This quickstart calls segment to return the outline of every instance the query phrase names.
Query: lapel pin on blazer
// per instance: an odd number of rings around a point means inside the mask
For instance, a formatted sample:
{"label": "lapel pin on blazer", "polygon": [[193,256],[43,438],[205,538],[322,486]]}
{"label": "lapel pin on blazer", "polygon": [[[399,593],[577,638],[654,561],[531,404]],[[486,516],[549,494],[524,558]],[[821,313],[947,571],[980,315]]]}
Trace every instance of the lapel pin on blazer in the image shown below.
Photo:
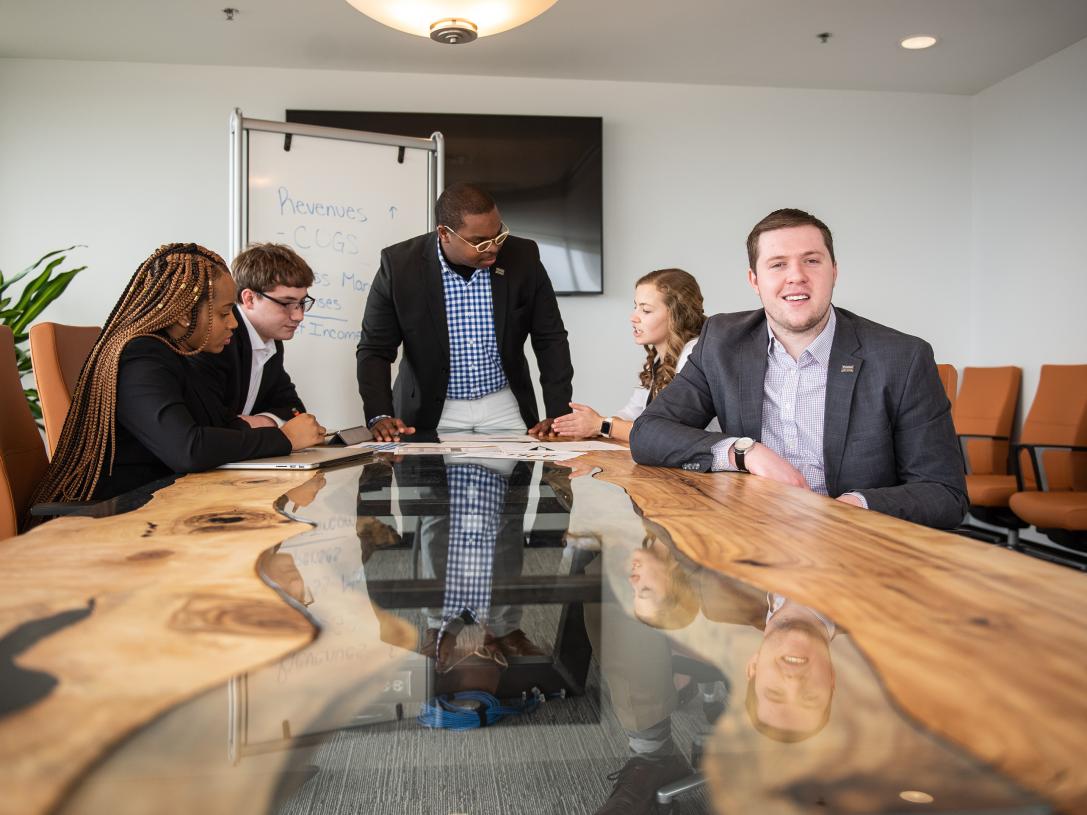
{"label": "lapel pin on blazer", "polygon": [[847,373],[851,374],[854,373],[854,365],[851,364],[847,365],[842,365],[840,372],[843,373]]}
{"label": "lapel pin on blazer", "polygon": [[505,272],[503,268],[495,266],[493,270],[495,274],[500,276],[504,276]]}

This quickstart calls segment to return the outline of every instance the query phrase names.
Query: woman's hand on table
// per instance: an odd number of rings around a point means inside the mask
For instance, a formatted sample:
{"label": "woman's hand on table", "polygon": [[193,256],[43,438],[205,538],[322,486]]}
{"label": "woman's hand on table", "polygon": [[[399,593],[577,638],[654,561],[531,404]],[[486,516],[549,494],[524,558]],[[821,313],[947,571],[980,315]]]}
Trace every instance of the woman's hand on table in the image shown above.
{"label": "woman's hand on table", "polygon": [[558,436],[566,438],[586,438],[599,435],[603,418],[591,406],[571,402],[572,413],[554,419],[552,426],[552,433]]}

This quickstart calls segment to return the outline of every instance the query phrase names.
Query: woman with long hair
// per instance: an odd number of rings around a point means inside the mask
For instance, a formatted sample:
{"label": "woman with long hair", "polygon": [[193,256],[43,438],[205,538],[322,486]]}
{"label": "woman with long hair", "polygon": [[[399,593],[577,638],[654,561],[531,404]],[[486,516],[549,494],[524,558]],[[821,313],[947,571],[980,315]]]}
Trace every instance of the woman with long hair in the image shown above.
{"label": "woman with long hair", "polygon": [[221,353],[238,324],[232,312],[236,288],[225,263],[218,254],[195,244],[164,244],[140,265],[108,318],[81,371],[55,454],[32,501],[82,501],[112,497],[170,474],[203,471],[235,460],[280,455],[322,442],[324,430],[309,413],[296,416],[279,428],[252,428],[229,413],[188,358],[203,353]]}
{"label": "woman with long hair", "polygon": [[634,309],[630,318],[635,343],[646,348],[646,359],[639,376],[639,385],[624,408],[610,417],[604,417],[588,405],[570,402],[572,413],[554,419],[551,431],[558,436],[580,438],[602,435],[627,442],[634,421],[657,394],[673,380],[685,363],[696,343],[705,319],[702,294],[695,278],[684,270],[670,268],[651,272],[638,280],[635,288]]}

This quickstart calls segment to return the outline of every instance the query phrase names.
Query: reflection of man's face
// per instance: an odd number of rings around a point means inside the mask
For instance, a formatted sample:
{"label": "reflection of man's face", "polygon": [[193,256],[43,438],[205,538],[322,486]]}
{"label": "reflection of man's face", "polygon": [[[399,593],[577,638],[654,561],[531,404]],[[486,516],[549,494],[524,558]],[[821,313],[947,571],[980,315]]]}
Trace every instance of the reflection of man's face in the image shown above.
{"label": "reflection of man's face", "polygon": [[782,730],[807,733],[818,729],[824,721],[832,698],[835,682],[826,629],[809,609],[791,604],[781,609],[768,621],[762,646],[747,664],[747,676],[754,684],[757,717],[762,723]]}

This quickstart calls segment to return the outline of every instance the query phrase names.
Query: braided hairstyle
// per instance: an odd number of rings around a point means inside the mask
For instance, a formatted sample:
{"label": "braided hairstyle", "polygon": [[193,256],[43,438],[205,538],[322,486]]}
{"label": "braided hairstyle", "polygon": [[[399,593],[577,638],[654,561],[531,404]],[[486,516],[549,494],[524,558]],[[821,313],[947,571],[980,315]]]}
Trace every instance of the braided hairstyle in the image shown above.
{"label": "braided hairstyle", "polygon": [[[201,310],[214,308],[213,282],[229,270],[220,255],[196,244],[173,243],[161,246],[137,269],[108,318],[81,371],[54,456],[31,502],[82,501],[92,498],[108,457],[111,472],[116,446],[116,399],[119,364],[124,347],[136,337],[153,337],[180,355],[190,356],[202,351],[209,339],[212,321],[207,319],[203,337],[193,341]],[[187,331],[179,338],[170,337],[164,330],[187,321]]]}
{"label": "braided hairstyle", "polygon": [[640,374],[640,384],[650,391],[650,399],[655,398],[663,388],[672,382],[677,372],[676,367],[685,344],[699,335],[706,318],[703,309],[703,297],[696,279],[686,271],[676,268],[655,270],[645,275],[636,282],[636,287],[645,284],[653,284],[660,294],[668,312],[668,336],[660,346],[646,346],[647,358]]}

